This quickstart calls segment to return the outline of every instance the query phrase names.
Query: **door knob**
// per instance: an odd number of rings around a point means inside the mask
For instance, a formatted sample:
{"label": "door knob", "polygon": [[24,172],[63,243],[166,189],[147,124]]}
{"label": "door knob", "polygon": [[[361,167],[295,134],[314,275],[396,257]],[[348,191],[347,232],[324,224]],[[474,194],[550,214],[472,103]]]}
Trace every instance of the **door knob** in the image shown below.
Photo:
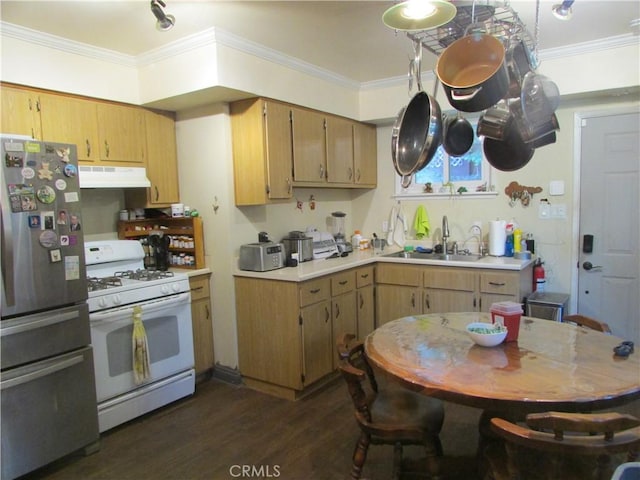
{"label": "door knob", "polygon": [[582,266],[583,266],[583,269],[587,271],[594,270],[601,270],[602,268],[602,266],[593,265],[591,262],[587,261],[585,261]]}

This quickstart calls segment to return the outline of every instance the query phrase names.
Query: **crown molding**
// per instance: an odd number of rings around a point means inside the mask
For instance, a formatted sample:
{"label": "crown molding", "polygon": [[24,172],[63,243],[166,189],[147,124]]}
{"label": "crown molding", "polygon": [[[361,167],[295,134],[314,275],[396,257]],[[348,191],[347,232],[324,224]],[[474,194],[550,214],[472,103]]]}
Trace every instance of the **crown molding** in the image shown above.
{"label": "crown molding", "polygon": [[[124,54],[107,49],[96,47],[20,26],[0,21],[0,29],[2,36],[4,36],[82,56],[134,68],[145,66],[180,55],[194,49],[209,46],[221,45],[303,73],[343,87],[355,90],[369,90],[396,86],[407,81],[405,75],[361,83],[304,61],[217,28],[211,28],[184,38],[157,49],[135,56]],[[539,56],[541,61],[592,53],[604,50],[624,47],[638,44],[638,36],[630,33],[594,41],[586,42],[539,51]]]}

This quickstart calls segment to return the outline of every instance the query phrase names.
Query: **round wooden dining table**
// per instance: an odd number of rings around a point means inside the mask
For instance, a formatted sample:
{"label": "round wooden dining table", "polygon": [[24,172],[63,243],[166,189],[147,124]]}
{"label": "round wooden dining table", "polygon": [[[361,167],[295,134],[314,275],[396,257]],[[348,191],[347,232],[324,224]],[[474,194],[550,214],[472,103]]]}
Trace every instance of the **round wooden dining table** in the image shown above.
{"label": "round wooden dining table", "polygon": [[366,354],[373,364],[412,390],[456,403],[491,411],[515,414],[519,417],[528,413],[553,410],[583,412],[615,407],[640,398],[640,351],[626,357],[615,356],[613,350],[623,339],[571,324],[522,316],[517,341],[504,343],[494,347],[484,347],[474,344],[465,327],[472,322],[492,323],[490,313],[469,312],[418,315],[396,319],[377,328],[365,339]]}

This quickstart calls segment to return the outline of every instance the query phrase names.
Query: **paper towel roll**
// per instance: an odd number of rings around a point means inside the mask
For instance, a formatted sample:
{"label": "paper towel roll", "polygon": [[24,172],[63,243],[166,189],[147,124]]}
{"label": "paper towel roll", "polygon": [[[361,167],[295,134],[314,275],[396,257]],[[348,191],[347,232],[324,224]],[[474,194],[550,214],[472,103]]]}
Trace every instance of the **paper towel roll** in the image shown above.
{"label": "paper towel roll", "polygon": [[506,231],[506,221],[501,220],[489,221],[489,255],[494,256],[503,256],[505,253]]}

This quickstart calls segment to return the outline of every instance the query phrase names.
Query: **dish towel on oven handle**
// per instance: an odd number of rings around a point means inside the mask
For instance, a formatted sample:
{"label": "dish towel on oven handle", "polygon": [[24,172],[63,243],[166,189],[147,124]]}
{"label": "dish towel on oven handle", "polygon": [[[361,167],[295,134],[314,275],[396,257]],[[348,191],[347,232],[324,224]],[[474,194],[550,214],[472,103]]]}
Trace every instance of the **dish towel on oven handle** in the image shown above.
{"label": "dish towel on oven handle", "polygon": [[150,374],[149,352],[146,332],[142,320],[142,309],[139,305],[133,307],[133,332],[132,336],[133,370],[135,383],[140,384],[149,378]]}

